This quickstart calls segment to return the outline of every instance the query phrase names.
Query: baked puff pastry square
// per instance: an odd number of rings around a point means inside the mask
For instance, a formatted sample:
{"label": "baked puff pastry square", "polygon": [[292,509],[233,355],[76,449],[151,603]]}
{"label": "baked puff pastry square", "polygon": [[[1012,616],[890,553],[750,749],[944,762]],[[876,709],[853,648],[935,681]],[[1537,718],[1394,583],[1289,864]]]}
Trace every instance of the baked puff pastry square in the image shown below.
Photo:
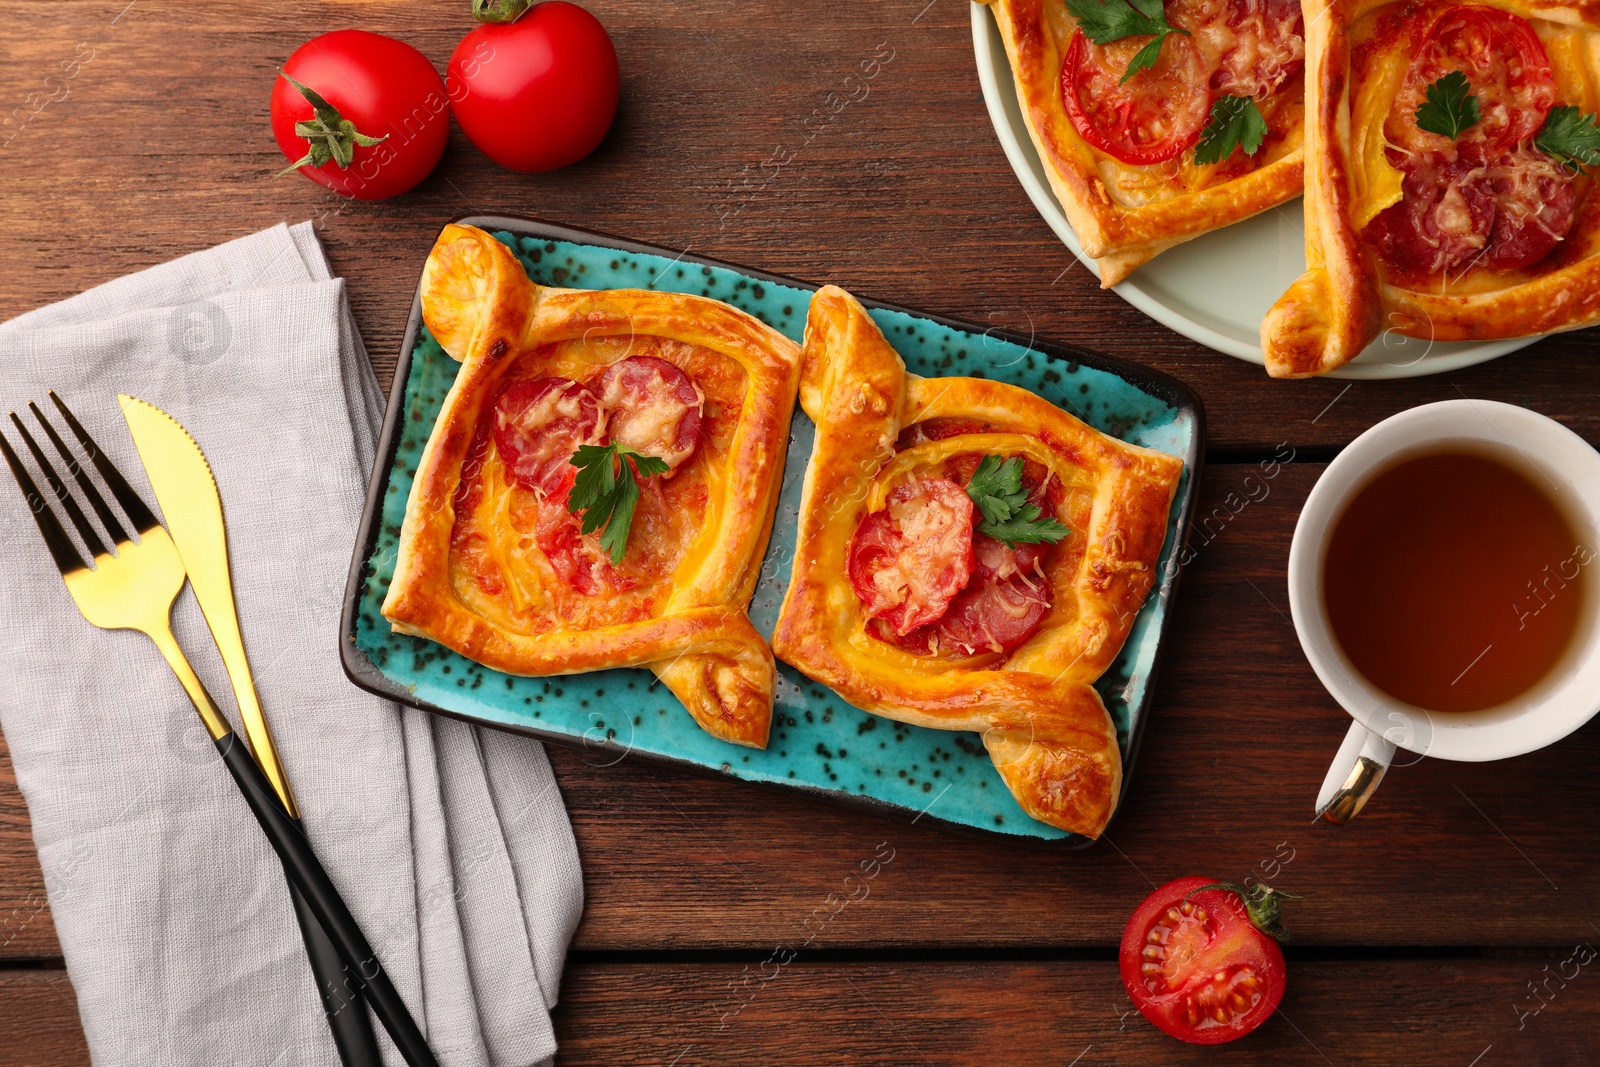
{"label": "baked puff pastry square", "polygon": [[[1183,461],[1107,437],[1023,388],[983,379],[913,376],[860,304],[845,291],[829,285],[812,298],[806,327],[800,401],[817,430],[805,477],[792,577],[772,639],[777,656],[862,709],[918,726],[979,733],[1003,781],[1030,817],[1093,838],[1106,826],[1120,794],[1121,762],[1115,728],[1092,684],[1112,664],[1153,584]],[[995,497],[1010,497],[996,512]]]}
{"label": "baked puff pastry square", "polygon": [[[709,734],[737,744],[764,748],[770,728],[775,671],[770,649],[745,614],[773,522],[799,373],[799,347],[760,321],[717,300],[644,290],[573,291],[535,285],[507,247],[481,229],[451,224],[442,232],[424,267],[420,293],[424,320],[440,346],[462,364],[422,455],[408,501],[393,579],[382,608],[396,630],[428,638],[491,668],[517,675],[556,675],[623,667],[651,668]],[[620,554],[567,508],[579,469],[572,462],[581,446],[616,446],[648,459],[635,466],[637,497]],[[609,454],[604,461],[618,487],[628,475]]]}
{"label": "baked puff pastry square", "polygon": [[1384,330],[1428,341],[1489,340],[1571,329],[1600,321],[1600,204],[1592,193],[1600,147],[1593,116],[1600,110],[1600,8],[1590,2],[1504,2],[1465,4],[1421,0],[1305,0],[1308,34],[1306,214],[1306,271],[1281,297],[1263,321],[1261,338],[1268,371],[1279,378],[1323,374],[1351,360]]}
{"label": "baked puff pastry square", "polygon": [[[1103,288],[1116,285],[1153,256],[1182,242],[1246,218],[1295,197],[1302,187],[1304,41],[1299,0],[990,0],[1014,78],[1021,111],[1052,188],[1084,252],[1096,260]],[[1264,125],[1259,143],[1229,149],[1219,141],[1220,159],[1203,150],[1211,134],[1242,121],[1251,108]],[[1174,30],[1157,40],[1151,32],[1134,32],[1100,44],[1108,35],[1152,27],[1148,11]],[[1135,69],[1134,58],[1150,46],[1159,49],[1153,67]],[[1073,10],[1094,17],[1082,25]]]}

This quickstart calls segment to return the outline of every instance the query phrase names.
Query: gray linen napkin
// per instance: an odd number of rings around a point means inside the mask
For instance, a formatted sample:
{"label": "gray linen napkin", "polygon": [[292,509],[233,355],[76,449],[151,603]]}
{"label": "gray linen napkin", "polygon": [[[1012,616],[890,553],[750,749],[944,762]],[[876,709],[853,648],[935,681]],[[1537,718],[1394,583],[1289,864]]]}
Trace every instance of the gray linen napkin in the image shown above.
{"label": "gray linen napkin", "polygon": [[[281,226],[135,274],[0,325],[6,369],[0,399],[14,408],[55,388],[146,499],[154,502],[114,397],[120,390],[166,408],[197,437],[216,475],[227,516],[237,602],[258,688],[318,853],[446,1067],[539,1064],[556,1049],[550,1021],[567,944],[582,912],[582,882],[571,828],[541,745],[399,707],[352,687],[339,668],[337,615],[383,402],[344,298],[309,224]],[[77,614],[16,491],[0,486],[0,720],[29,810],[53,914],[94,1062],[119,1067],[329,1064],[337,1061],[278,863],[163,660],[143,635],[96,630]],[[227,677],[191,593],[183,593],[173,614],[176,634],[208,688],[238,724]],[[378,1026],[387,1064],[402,1062]]]}

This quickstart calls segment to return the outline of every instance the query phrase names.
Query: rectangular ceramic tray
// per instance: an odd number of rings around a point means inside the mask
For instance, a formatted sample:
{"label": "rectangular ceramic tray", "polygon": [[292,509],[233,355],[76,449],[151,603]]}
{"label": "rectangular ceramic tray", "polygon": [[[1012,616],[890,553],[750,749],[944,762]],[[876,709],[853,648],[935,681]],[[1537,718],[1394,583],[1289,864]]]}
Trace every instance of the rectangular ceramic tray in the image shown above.
{"label": "rectangular ceramic tray", "polygon": [[[602,765],[634,757],[786,788],[893,817],[1075,848],[1088,842],[1025,816],[1004,786],[976,735],[917,728],[867,713],[781,663],[771,741],[762,752],[711,739],[646,669],[629,669],[547,678],[517,678],[488,669],[428,641],[394,633],[378,610],[393,572],[397,540],[416,465],[458,367],[427,334],[414,298],[380,440],[347,587],[341,623],[343,666],[353,682],[384,697],[425,710],[604,753]],[[1179,558],[1202,463],[1204,416],[1198,396],[1177,381],[1142,367],[1073,348],[862,300],[913,373],[986,376],[1027,387],[1109,434],[1181,457],[1187,465],[1171,513],[1158,586],[1149,597],[1118,660],[1096,686],[1119,732],[1124,796],[1153,693],[1155,672],[1176,586]],[[784,277],[538,221],[500,216],[470,216],[457,221],[490,230],[517,253],[531,277],[540,284],[598,289],[636,287],[705,295],[734,304],[799,342],[814,286]],[[796,407],[777,518],[749,613],[758,630],[770,634],[788,580],[804,471],[815,429]]]}

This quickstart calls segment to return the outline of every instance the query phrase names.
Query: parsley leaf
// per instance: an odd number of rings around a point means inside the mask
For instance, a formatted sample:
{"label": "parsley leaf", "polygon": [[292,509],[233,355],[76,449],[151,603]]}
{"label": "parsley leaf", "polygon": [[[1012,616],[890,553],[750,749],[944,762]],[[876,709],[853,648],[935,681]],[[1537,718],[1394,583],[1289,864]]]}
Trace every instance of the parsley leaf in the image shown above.
{"label": "parsley leaf", "polygon": [[1535,147],[1548,154],[1576,172],[1581,166],[1600,165],[1600,117],[1594,114],[1582,115],[1578,107],[1571,105],[1557,105],[1551,109],[1534,140]]}
{"label": "parsley leaf", "polygon": [[1214,102],[1207,122],[1195,147],[1194,162],[1199,165],[1219,164],[1230,156],[1236,146],[1252,157],[1260,148],[1268,129],[1264,119],[1252,98],[1229,95],[1222,95]]}
{"label": "parsley leaf", "polygon": [[1481,117],[1476,96],[1469,93],[1470,86],[1466,77],[1460,70],[1453,70],[1426,87],[1425,102],[1415,111],[1415,122],[1420,129],[1453,139],[1458,138],[1463,131],[1477,123]]}
{"label": "parsley leaf", "polygon": [[997,523],[985,521],[977,528],[980,532],[1013,546],[1019,543],[1044,543],[1053,544],[1061,540],[1070,532],[1066,526],[1054,518],[1040,518],[1041,511],[1038,506],[1030,504],[1024,506],[1009,520]]}
{"label": "parsley leaf", "polygon": [[977,528],[979,532],[1013,546],[1019,543],[1057,543],[1071,531],[1055,518],[1041,518],[1041,508],[1028,502],[1028,495],[1021,485],[1023,462],[1021,457],[1006,459],[996,455],[985,455],[969,480],[966,491],[984,518]]}
{"label": "parsley leaf", "polygon": [[1172,26],[1165,17],[1163,0],[1065,0],[1067,9],[1087,38],[1097,44],[1103,45],[1131,36],[1154,35],[1154,39],[1138,51],[1130,61],[1120,81],[1125,82],[1140,70],[1155,66],[1163,40],[1170,33],[1190,35],[1188,31]]}
{"label": "parsley leaf", "polygon": [[625,551],[634,510],[640,495],[637,478],[664,474],[670,467],[662,458],[637,453],[616,444],[606,445],[583,445],[576,450],[570,462],[579,470],[567,500],[567,510],[574,514],[583,513],[579,533],[588,534],[603,527],[600,543],[614,565],[620,563]]}

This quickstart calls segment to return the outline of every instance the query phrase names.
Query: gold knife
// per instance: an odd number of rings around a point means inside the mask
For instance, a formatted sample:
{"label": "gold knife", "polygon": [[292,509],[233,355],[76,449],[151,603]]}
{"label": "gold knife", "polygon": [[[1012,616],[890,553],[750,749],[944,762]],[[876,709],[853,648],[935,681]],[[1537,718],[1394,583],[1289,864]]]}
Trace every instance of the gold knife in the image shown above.
{"label": "gold knife", "polygon": [[[228,672],[252,754],[291,819],[298,825],[300,815],[258,698],[240,630],[234,598],[222,506],[216,482],[204,454],[188,432],[166,412],[142,400],[119,394],[119,402],[170,534]],[[363,1000],[347,976],[342,958],[291,880],[289,888],[318,988],[340,1058],[345,1067],[381,1067],[380,1055]]]}
{"label": "gold knife", "polygon": [[253,755],[292,819],[300,816],[256,692],[237,617],[221,501],[210,466],[196,442],[178,422],[157,406],[119,393],[120,404],[170,534],[188,574],[188,578],[227,669]]}

